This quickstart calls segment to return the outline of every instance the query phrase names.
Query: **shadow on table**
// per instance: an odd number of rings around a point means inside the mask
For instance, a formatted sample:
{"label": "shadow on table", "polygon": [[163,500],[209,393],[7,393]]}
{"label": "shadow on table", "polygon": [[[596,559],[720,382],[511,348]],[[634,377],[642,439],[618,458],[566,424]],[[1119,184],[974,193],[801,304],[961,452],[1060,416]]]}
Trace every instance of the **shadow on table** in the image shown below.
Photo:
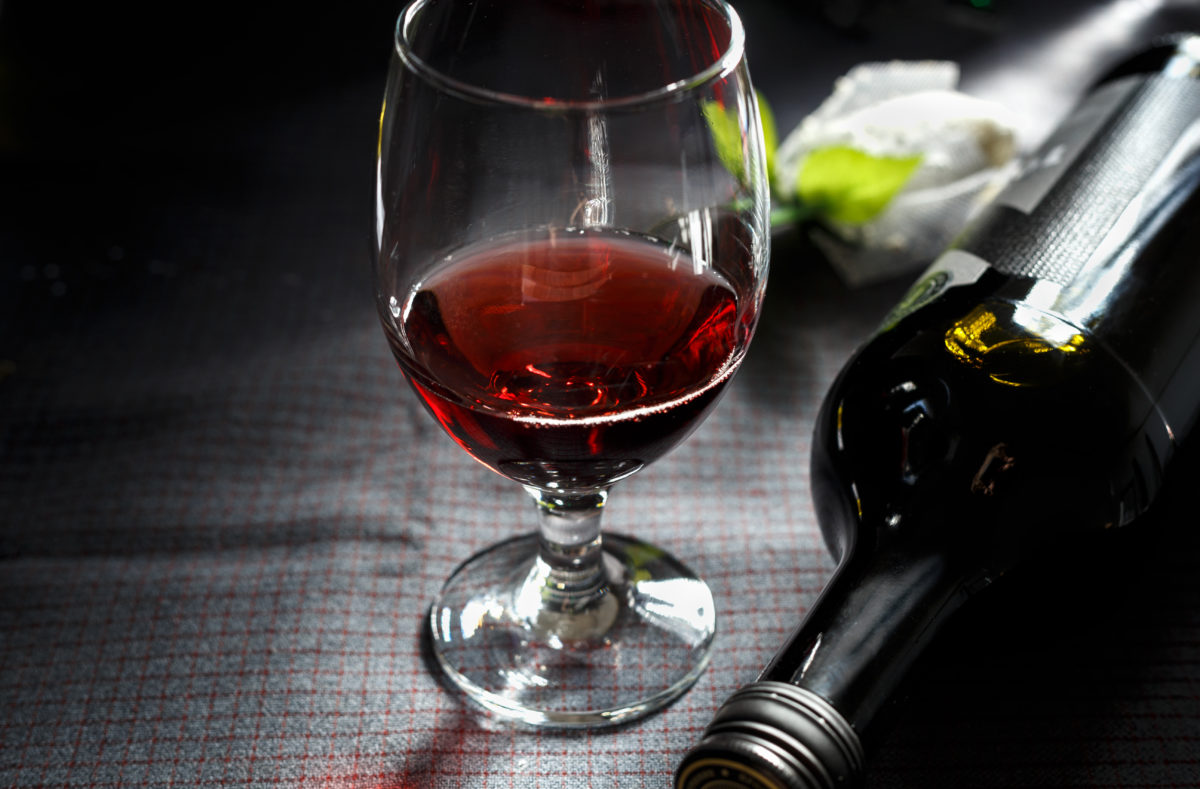
{"label": "shadow on table", "polygon": [[1200,659],[1200,532],[1195,529],[1189,486],[1200,473],[1196,450],[1182,456],[1157,512],[1118,532],[1090,535],[1061,552],[1045,556],[978,596],[938,639],[925,666],[895,710],[894,718],[869,766],[868,789],[957,787],[1195,785],[1200,698],[1194,674]]}
{"label": "shadow on table", "polygon": [[[54,403],[20,415],[0,426],[6,473],[0,495],[6,502],[6,517],[0,520],[0,559],[82,556],[116,556],[302,546],[341,539],[376,541],[383,544],[417,546],[413,527],[432,518],[427,498],[397,496],[388,464],[379,462],[394,435],[372,427],[387,416],[334,409],[287,414],[288,401],[219,391],[202,396],[171,395],[122,399],[77,406]],[[420,427],[424,414],[404,415],[399,403],[395,414]]]}

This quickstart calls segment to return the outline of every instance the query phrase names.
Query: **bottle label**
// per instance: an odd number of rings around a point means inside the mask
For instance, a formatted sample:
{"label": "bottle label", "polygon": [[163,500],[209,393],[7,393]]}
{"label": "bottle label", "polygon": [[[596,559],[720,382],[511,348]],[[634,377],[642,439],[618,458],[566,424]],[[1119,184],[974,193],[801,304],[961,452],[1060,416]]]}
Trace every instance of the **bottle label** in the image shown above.
{"label": "bottle label", "polygon": [[1042,162],[1000,195],[986,211],[980,226],[990,228],[983,238],[969,238],[961,244],[990,261],[996,270],[1013,276],[1052,281],[1067,287],[1086,270],[1106,266],[1114,251],[1122,249],[1170,191],[1158,187],[1174,184],[1195,155],[1200,104],[1200,79],[1155,74],[1149,78],[1136,76],[1109,84],[1081,106],[1081,120],[1072,120],[1041,149],[1038,160]]}
{"label": "bottle label", "polygon": [[1113,117],[1123,103],[1146,77],[1139,75],[1133,75],[1105,85],[1086,98],[1045,141],[1034,154],[1022,162],[1020,173],[995,199],[995,205],[1007,205],[1026,214],[1032,214],[1044,197],[1108,120]]}
{"label": "bottle label", "polygon": [[888,330],[906,316],[936,299],[950,288],[974,283],[990,268],[988,262],[976,255],[960,249],[951,249],[939,256],[912,286],[906,294],[886,317],[881,326],[880,331]]}

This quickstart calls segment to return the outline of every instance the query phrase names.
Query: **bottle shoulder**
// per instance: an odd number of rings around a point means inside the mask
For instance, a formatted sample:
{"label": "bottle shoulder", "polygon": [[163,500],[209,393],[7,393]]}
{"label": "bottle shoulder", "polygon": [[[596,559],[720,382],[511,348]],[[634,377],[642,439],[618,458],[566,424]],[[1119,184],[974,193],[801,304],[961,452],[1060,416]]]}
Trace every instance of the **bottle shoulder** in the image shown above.
{"label": "bottle shoulder", "polygon": [[813,464],[827,538],[842,527],[827,522],[854,520],[854,528],[873,543],[905,541],[913,551],[959,546],[979,562],[999,567],[1015,559],[1014,551],[1044,536],[1119,525],[1149,505],[1161,473],[1162,438],[1154,404],[1125,368],[1086,332],[1057,316],[1003,297],[1003,289],[988,283],[949,291],[885,329],[855,355],[827,396],[817,428]]}

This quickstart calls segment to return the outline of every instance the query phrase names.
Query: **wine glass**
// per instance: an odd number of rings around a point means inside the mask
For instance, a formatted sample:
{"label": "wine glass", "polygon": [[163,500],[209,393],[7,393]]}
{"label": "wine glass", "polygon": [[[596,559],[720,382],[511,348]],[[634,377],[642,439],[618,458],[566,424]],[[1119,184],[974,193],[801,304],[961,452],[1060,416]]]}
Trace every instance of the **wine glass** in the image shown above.
{"label": "wine glass", "polygon": [[394,355],[417,396],[452,439],[482,464],[525,487],[537,506],[538,530],[487,549],[457,568],[429,610],[432,648],[442,669],[469,697],[497,714],[533,725],[578,728],[625,722],[661,707],[688,689],[707,664],[715,630],[715,608],[707,585],[663,550],[635,539],[600,533],[600,518],[610,487],[675,447],[709,414],[749,346],[766,284],[768,192],[761,124],[743,53],[744,33],[735,11],[721,0],[415,0],[400,16],[380,123],[373,270],[380,316]]}

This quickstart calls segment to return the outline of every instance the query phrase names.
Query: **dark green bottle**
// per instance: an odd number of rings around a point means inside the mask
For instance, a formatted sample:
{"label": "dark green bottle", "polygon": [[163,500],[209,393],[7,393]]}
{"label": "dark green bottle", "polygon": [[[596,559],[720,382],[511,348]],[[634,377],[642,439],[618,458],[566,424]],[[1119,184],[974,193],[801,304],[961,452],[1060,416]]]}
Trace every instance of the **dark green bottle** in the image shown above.
{"label": "dark green bottle", "polygon": [[812,484],[821,530],[840,564],[834,578],[801,625],[754,682],[731,695],[676,772],[676,789],[834,789],[858,784],[884,707],[945,621],[976,592],[1030,559],[1069,549],[1083,534],[1123,526],[1143,515],[1155,500],[1166,469],[1200,413],[1200,36],[1181,34],[1133,58],[1102,81],[1043,145],[1021,174],[929,270],[841,372],[818,415],[812,455]]}

